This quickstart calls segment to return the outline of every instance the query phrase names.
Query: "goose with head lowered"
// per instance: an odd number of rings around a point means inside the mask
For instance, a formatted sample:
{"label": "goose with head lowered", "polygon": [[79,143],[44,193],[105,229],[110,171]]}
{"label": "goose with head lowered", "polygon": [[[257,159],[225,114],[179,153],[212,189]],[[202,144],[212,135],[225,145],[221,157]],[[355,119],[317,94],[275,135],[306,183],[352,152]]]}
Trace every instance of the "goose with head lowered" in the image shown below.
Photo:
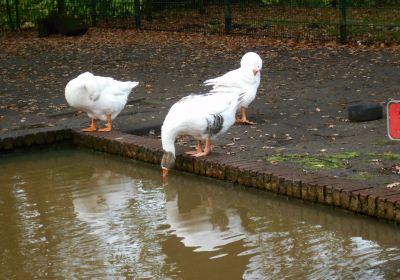
{"label": "goose with head lowered", "polygon": [[262,58],[256,53],[252,52],[248,52],[241,58],[241,67],[237,69],[228,72],[220,77],[209,79],[204,82],[205,85],[209,85],[213,87],[211,92],[225,92],[242,90],[246,92],[244,97],[239,106],[241,113],[241,118],[237,118],[237,122],[243,124],[254,124],[254,122],[249,121],[247,118],[247,109],[250,103],[255,99],[260,82],[260,72],[262,68]]}
{"label": "goose with head lowered", "polygon": [[[178,136],[187,135],[194,137],[197,141],[197,145],[196,150],[187,153],[195,157],[206,156],[211,150],[211,141],[221,134],[226,132],[235,122],[235,114],[244,97],[245,93],[238,90],[234,92],[227,92],[209,93],[202,95],[190,95],[183,98],[173,105],[170,109],[165,119],[161,129],[161,133],[162,145],[164,152],[161,163],[163,177],[168,176],[168,170],[173,167],[175,160],[175,141]],[[205,141],[204,150],[201,141]]]}
{"label": "goose with head lowered", "polygon": [[70,106],[82,111],[86,112],[91,119],[91,126],[81,130],[87,132],[92,132],[97,130],[97,120],[107,121],[107,125],[105,128],[99,129],[99,131],[106,132],[112,130],[112,120],[122,111],[126,104],[130,92],[140,83],[132,81],[119,81],[109,77],[96,76],[89,72],[85,72],[68,82],[65,89],[65,95],[67,102]]}

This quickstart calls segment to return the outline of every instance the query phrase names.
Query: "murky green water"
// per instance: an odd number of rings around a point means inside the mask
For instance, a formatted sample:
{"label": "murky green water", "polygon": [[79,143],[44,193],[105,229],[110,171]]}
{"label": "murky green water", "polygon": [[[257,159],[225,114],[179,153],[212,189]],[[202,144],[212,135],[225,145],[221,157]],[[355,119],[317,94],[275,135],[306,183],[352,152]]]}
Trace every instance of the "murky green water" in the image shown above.
{"label": "murky green water", "polygon": [[18,154],[0,158],[0,279],[259,279],[397,279],[400,275],[400,228],[366,217],[357,216],[343,211],[291,200],[188,174],[171,173],[168,186],[162,187],[159,167],[134,162],[120,158],[80,150],[64,149],[25,154]]}

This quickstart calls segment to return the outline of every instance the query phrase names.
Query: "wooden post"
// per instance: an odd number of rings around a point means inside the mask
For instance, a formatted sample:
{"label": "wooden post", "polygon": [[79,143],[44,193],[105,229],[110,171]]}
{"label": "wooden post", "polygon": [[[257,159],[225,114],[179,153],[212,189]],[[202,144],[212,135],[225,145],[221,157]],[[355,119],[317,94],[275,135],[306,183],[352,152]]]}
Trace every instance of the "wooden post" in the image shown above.
{"label": "wooden post", "polygon": [[225,7],[224,11],[225,19],[225,33],[228,34],[231,32],[232,28],[232,4],[231,0],[225,0]]}
{"label": "wooden post", "polygon": [[340,28],[340,43],[344,44],[345,43],[347,42],[347,5],[346,0],[340,0],[340,4],[339,8],[340,12]]}
{"label": "wooden post", "polygon": [[135,25],[137,29],[139,29],[141,25],[140,18],[140,0],[134,0],[134,9]]}

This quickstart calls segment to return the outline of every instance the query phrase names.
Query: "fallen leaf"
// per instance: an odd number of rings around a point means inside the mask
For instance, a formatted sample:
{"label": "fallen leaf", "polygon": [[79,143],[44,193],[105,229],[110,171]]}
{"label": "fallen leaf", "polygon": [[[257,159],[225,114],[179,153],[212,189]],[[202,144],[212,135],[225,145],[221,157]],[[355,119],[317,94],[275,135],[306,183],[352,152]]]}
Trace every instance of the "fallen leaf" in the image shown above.
{"label": "fallen leaf", "polygon": [[386,185],[386,188],[389,188],[400,187],[400,182],[396,182]]}

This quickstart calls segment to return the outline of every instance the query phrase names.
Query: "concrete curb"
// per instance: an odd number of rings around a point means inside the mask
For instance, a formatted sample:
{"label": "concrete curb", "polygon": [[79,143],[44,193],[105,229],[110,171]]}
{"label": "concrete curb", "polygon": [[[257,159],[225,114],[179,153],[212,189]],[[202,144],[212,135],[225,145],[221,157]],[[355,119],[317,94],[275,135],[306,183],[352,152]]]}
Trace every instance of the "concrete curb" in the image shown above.
{"label": "concrete curb", "polygon": [[[277,165],[272,165],[266,162],[233,159],[222,154],[213,153],[206,158],[194,158],[184,155],[184,147],[177,147],[177,155],[175,169],[231,182],[308,201],[343,208],[358,213],[400,223],[400,191],[379,187],[372,187],[337,178],[321,177],[301,173],[297,170]],[[78,130],[64,129],[49,129],[20,135],[7,136],[0,138],[0,153],[6,153],[17,149],[66,141],[71,142],[76,146],[156,164],[160,164],[162,153],[161,140],[152,138],[127,134],[115,131],[108,133],[83,133]]]}

